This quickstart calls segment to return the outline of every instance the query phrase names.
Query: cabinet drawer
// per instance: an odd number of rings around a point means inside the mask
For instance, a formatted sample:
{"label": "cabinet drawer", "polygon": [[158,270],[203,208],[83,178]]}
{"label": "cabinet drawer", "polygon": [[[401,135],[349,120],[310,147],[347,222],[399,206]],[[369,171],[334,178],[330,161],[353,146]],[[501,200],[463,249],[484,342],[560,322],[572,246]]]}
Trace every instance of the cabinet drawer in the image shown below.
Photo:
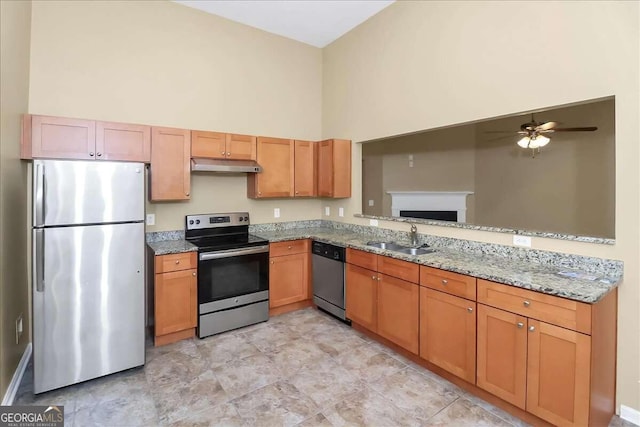
{"label": "cabinet drawer", "polygon": [[301,240],[297,240],[278,242],[270,244],[270,257],[274,257],[286,255],[296,254],[309,252],[309,239],[303,239]]}
{"label": "cabinet drawer", "polygon": [[377,271],[377,255],[372,253],[362,251],[350,248],[347,248],[346,255],[346,262],[352,264],[365,268],[370,270]]}
{"label": "cabinet drawer", "polygon": [[188,252],[184,253],[161,255],[155,257],[155,273],[161,273],[191,269],[197,268],[197,252]]}
{"label": "cabinet drawer", "polygon": [[429,288],[465,298],[471,300],[476,300],[476,278],[460,274],[425,266],[420,266],[420,284]]}
{"label": "cabinet drawer", "polygon": [[419,265],[411,262],[400,260],[385,256],[378,256],[378,271],[386,275],[398,278],[414,283],[419,283]]}
{"label": "cabinet drawer", "polygon": [[587,334],[591,334],[591,305],[537,292],[513,287],[484,280],[478,278],[478,301],[488,305],[559,326]]}

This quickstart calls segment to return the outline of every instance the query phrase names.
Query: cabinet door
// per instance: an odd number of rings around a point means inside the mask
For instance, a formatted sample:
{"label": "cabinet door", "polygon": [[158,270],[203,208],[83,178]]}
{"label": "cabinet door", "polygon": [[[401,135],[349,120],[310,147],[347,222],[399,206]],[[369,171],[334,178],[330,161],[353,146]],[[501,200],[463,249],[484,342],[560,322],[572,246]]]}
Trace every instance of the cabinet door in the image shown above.
{"label": "cabinet door", "polygon": [[248,177],[248,197],[258,198],[281,197],[290,197],[294,195],[294,145],[293,140],[263,137],[258,137],[257,142],[257,162],[262,166],[263,170],[261,173],[251,174]]}
{"label": "cabinet door", "polygon": [[150,177],[151,183],[151,201],[178,200],[188,200],[190,196],[190,130],[153,127],[152,132],[152,144]]}
{"label": "cabinet door", "polygon": [[421,287],[420,292],[420,356],[432,363],[475,385],[476,369],[476,303],[459,297]]}
{"label": "cabinet door", "polygon": [[32,158],[80,159],[95,159],[96,130],[96,125],[95,121],[57,117],[41,116],[32,116],[32,130],[31,134],[32,140]]}
{"label": "cabinet door", "polygon": [[333,170],[333,145],[332,140],[327,140],[318,142],[318,195],[321,197],[333,197],[333,181],[334,177]]}
{"label": "cabinet door", "polygon": [[527,399],[526,410],[555,425],[587,425],[589,420],[591,336],[534,320],[529,318],[527,385]]}
{"label": "cabinet door", "polygon": [[351,197],[351,141],[345,140],[332,139],[319,142],[318,153],[318,195],[322,197],[343,198]]}
{"label": "cabinet door", "polygon": [[103,122],[96,122],[96,156],[98,159],[143,162],[149,163],[151,147],[150,145],[151,137],[151,128],[148,126],[132,124]]}
{"label": "cabinet door", "polygon": [[377,317],[378,334],[386,338],[413,353],[418,354],[419,350],[419,285],[378,273],[379,281],[378,288]]}
{"label": "cabinet door", "polygon": [[155,335],[158,336],[193,328],[197,325],[197,284],[196,269],[158,274],[155,275]]}
{"label": "cabinet door", "polygon": [[374,332],[377,332],[377,277],[375,272],[350,264],[346,264],[346,317],[356,323]]}
{"label": "cabinet door", "polygon": [[228,159],[241,160],[256,160],[256,155],[257,145],[255,136],[235,134],[226,134],[226,155]]}
{"label": "cabinet door", "polygon": [[217,132],[199,131],[191,131],[191,156],[197,158],[207,158],[222,159],[226,158],[226,134]]}
{"label": "cabinet door", "polygon": [[277,307],[308,299],[308,283],[309,277],[308,254],[296,254],[270,258],[269,281],[269,304],[270,308]]}
{"label": "cabinet door", "polygon": [[317,195],[317,177],[316,158],[317,144],[313,142],[295,140],[295,171],[294,175],[295,197],[311,197]]}
{"label": "cabinet door", "polygon": [[527,318],[508,312],[480,304],[477,304],[477,386],[520,408],[525,409],[526,383],[527,368],[526,364],[527,354]]}

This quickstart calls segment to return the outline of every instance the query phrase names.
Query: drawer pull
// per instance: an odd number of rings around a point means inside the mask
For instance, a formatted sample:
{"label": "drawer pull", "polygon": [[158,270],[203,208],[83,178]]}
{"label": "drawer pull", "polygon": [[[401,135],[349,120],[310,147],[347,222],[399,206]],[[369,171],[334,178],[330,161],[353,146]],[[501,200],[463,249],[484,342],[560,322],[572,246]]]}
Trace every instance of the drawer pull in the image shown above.
{"label": "drawer pull", "polygon": [[473,308],[469,307],[468,306],[467,310],[470,314],[471,313],[473,312]]}
{"label": "drawer pull", "polygon": [[291,247],[289,244],[288,249],[292,249],[292,245]]}
{"label": "drawer pull", "polygon": [[529,326],[528,330],[531,332],[535,331],[535,327],[533,326]]}
{"label": "drawer pull", "polygon": [[529,302],[531,301],[526,301],[526,299],[523,303],[524,307],[529,307],[531,303]]}
{"label": "drawer pull", "polygon": [[441,282],[443,285],[447,285],[448,284],[448,280],[444,279],[442,279]]}
{"label": "drawer pull", "polygon": [[522,328],[524,327],[524,323],[520,322],[517,323],[517,328],[521,329]]}
{"label": "drawer pull", "polygon": [[175,262],[176,265],[180,264],[180,262],[181,261],[177,260]]}

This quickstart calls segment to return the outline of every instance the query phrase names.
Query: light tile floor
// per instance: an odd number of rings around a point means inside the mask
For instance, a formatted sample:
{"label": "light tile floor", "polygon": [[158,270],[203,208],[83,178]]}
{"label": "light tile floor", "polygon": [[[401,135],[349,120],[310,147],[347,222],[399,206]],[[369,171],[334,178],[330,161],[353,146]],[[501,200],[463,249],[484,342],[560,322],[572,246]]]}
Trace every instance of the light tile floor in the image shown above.
{"label": "light tile floor", "polygon": [[[323,313],[311,308],[272,318],[267,322],[201,340],[193,339],[162,347],[147,349],[147,364],[143,367],[36,396],[32,395],[32,368],[28,369],[18,392],[15,404],[65,404],[66,426],[293,426],[522,426],[526,424],[417,365]],[[610,426],[623,427],[632,425],[615,417]]]}

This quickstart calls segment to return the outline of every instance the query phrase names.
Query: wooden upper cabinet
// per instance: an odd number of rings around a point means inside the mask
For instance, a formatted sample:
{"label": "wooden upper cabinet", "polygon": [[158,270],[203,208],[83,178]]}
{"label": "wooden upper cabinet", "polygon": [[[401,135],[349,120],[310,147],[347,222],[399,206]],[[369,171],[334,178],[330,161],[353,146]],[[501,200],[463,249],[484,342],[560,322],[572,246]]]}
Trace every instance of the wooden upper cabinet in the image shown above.
{"label": "wooden upper cabinet", "polygon": [[226,134],[217,132],[199,131],[191,131],[191,156],[197,158],[213,158],[222,159],[226,158]]}
{"label": "wooden upper cabinet", "polygon": [[419,351],[419,286],[404,280],[378,273],[377,327],[377,333],[416,355]]}
{"label": "wooden upper cabinet", "polygon": [[294,144],[295,172],[294,183],[295,189],[294,193],[295,197],[312,197],[317,196],[317,143],[313,142],[296,140]]}
{"label": "wooden upper cabinet", "polygon": [[257,162],[263,167],[262,173],[248,174],[248,187],[247,195],[251,198],[290,197],[294,195],[294,140],[266,137],[257,137]]}
{"label": "wooden upper cabinet", "polygon": [[346,317],[356,323],[374,332],[377,332],[377,304],[378,298],[377,293],[378,289],[376,272],[350,264],[346,264]]}
{"label": "wooden upper cabinet", "polygon": [[[25,131],[23,135],[23,145],[22,153],[24,158],[90,159],[94,159],[96,152],[95,146],[96,138],[96,121],[89,120],[33,115],[35,116],[25,116],[25,120],[31,121],[31,140]],[[31,148],[27,147],[30,142]]]}
{"label": "wooden upper cabinet", "polygon": [[318,194],[320,197],[343,198],[351,197],[351,141],[347,140],[332,139],[319,142],[318,151]]}
{"label": "wooden upper cabinet", "polygon": [[527,411],[555,425],[572,425],[583,426],[589,424],[591,344],[591,336],[534,320],[528,320],[527,397],[526,407]]}
{"label": "wooden upper cabinet", "polygon": [[226,134],[226,158],[234,160],[256,160],[257,156],[257,140],[256,136],[235,134]]}
{"label": "wooden upper cabinet", "polygon": [[132,161],[149,163],[151,155],[151,126],[121,123],[103,122],[96,122],[96,155],[97,159],[112,160]]}
{"label": "wooden upper cabinet", "polygon": [[190,150],[191,144],[190,131],[181,129],[153,127],[152,132],[150,186],[150,201],[179,200],[188,200],[190,196],[190,160],[191,154]]}
{"label": "wooden upper cabinet", "polygon": [[473,384],[476,382],[476,303],[465,299],[423,287],[420,287],[420,356],[426,360]]}
{"label": "wooden upper cabinet", "polygon": [[520,408],[525,410],[527,372],[527,318],[516,314],[483,305],[477,303],[477,386]]}

